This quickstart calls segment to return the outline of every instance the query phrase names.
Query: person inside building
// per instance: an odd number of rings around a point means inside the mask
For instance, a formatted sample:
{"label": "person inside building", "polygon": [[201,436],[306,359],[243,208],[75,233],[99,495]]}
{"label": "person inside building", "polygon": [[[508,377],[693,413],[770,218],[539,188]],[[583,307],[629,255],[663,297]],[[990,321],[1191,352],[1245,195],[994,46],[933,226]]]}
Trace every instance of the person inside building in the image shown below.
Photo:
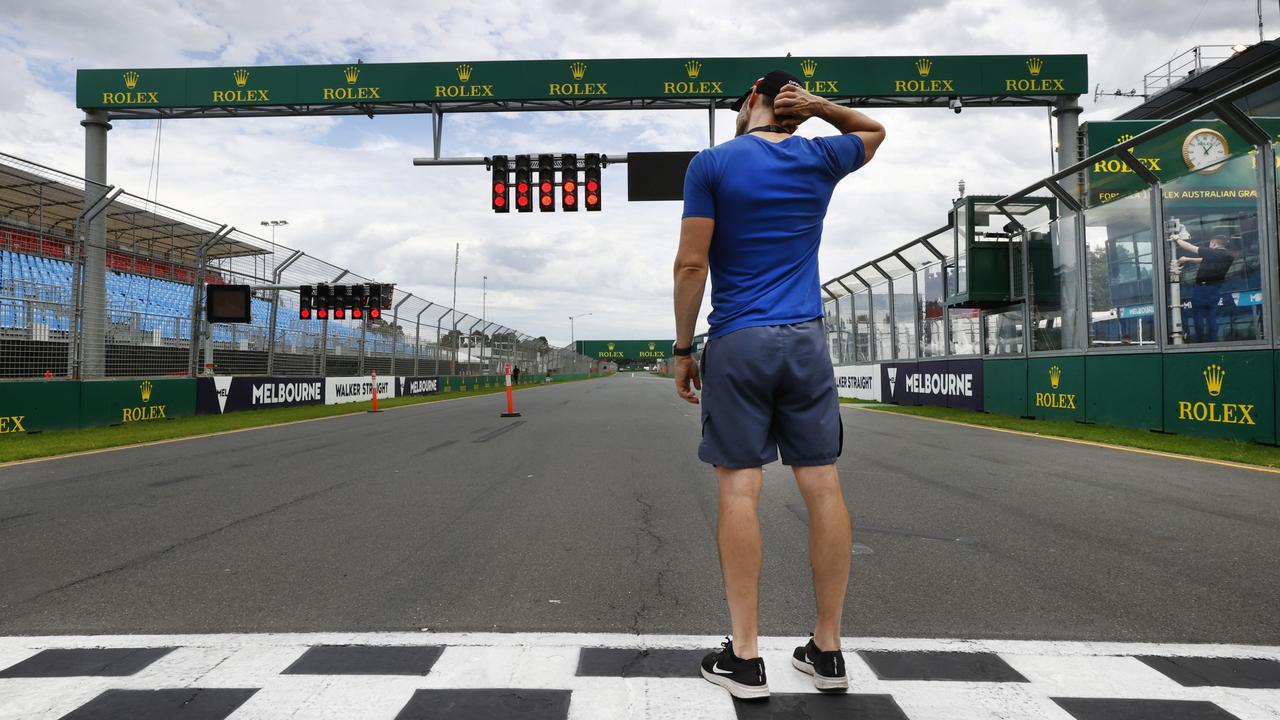
{"label": "person inside building", "polygon": [[[1197,265],[1192,296],[1192,312],[1194,332],[1193,342],[1217,342],[1219,308],[1224,298],[1222,290],[1229,271],[1236,258],[1236,254],[1230,247],[1230,239],[1223,235],[1215,235],[1206,246],[1198,246],[1184,239],[1177,239],[1178,247],[1192,255],[1180,257],[1179,262]],[[1226,295],[1226,304],[1231,305],[1230,295]]]}

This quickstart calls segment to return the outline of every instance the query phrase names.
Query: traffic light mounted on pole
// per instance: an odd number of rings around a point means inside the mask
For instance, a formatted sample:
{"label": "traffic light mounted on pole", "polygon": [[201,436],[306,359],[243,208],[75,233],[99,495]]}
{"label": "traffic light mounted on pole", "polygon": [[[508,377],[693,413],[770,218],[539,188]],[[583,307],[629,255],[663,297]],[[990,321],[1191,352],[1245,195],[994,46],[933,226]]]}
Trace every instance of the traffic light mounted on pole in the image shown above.
{"label": "traffic light mounted on pole", "polygon": [[515,161],[515,174],[516,206],[518,212],[532,212],[531,185],[532,181],[529,155],[517,155]]}
{"label": "traffic light mounted on pole", "polygon": [[[532,212],[535,206],[542,212],[555,212],[555,186],[561,187],[560,205],[563,211],[576,212],[584,203],[587,210],[598,211],[602,208],[602,193],[601,170],[609,162],[607,156],[597,153],[590,153],[580,156],[570,153],[560,154],[541,153],[537,155],[498,155],[481,159],[491,170],[491,207],[495,213],[509,213],[513,201],[518,212]],[[515,198],[511,199],[512,171],[514,175]],[[579,182],[579,172],[585,172],[585,179]],[[560,172],[560,182],[556,182],[556,173]],[[579,194],[585,188],[585,195]]]}
{"label": "traffic light mounted on pole", "polygon": [[492,158],[492,207],[495,212],[502,213],[509,213],[510,205],[509,164],[506,156],[499,155]]}
{"label": "traffic light mounted on pole", "polygon": [[562,172],[561,191],[562,207],[564,211],[576,212],[578,208],[578,182],[577,159],[576,154],[565,154],[561,156]]}
{"label": "traffic light mounted on pole", "polygon": [[538,201],[540,210],[544,212],[552,212],[556,209],[554,205],[555,199],[554,189],[555,185],[555,172],[553,156],[549,154],[541,154],[538,158]]}
{"label": "traffic light mounted on pole", "polygon": [[601,158],[599,154],[589,153],[584,156],[585,196],[585,205],[587,211],[597,211],[601,210],[602,187],[601,182]]}

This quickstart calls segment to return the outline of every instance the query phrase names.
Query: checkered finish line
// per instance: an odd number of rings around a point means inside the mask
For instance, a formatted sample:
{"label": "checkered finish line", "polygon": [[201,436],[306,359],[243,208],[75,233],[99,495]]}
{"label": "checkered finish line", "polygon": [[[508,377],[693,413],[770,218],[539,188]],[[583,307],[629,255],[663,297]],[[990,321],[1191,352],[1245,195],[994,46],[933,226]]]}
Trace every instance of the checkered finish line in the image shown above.
{"label": "checkered finish line", "polygon": [[591,634],[421,633],[0,637],[0,719],[255,720],[269,718],[364,718],[394,720],[477,720],[519,718],[550,720],[806,718],[810,720],[983,720],[999,718],[1070,720],[1256,720],[1280,718],[1280,647],[854,638],[844,640],[851,689],[848,695],[819,695],[808,677],[790,667],[790,652],[808,638],[763,638],[761,644],[773,695],[768,701],[737,702],[699,677],[698,659],[722,640],[718,637]]}

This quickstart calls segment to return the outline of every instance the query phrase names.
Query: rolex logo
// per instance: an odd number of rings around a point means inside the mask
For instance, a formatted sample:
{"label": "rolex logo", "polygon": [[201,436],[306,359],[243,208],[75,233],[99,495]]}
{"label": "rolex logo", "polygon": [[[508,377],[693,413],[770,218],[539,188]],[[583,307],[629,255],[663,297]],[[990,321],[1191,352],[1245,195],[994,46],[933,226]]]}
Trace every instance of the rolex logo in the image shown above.
{"label": "rolex logo", "polygon": [[696,60],[690,60],[684,64],[687,75],[690,79],[694,79],[698,77],[702,68],[702,64]]}
{"label": "rolex logo", "polygon": [[152,383],[148,380],[145,380],[139,385],[141,397],[143,403],[149,403],[152,395],[153,387]]}
{"label": "rolex logo", "polygon": [[608,351],[613,351],[615,348],[615,343],[611,342],[607,343],[607,345]]}
{"label": "rolex logo", "polygon": [[921,77],[928,77],[931,71],[933,63],[929,58],[921,58],[916,61],[915,66],[918,73]]}
{"label": "rolex logo", "polygon": [[1128,133],[1120,135],[1117,139],[1117,144],[1124,143],[1132,139],[1133,135]]}
{"label": "rolex logo", "polygon": [[132,90],[136,88],[140,77],[139,73],[132,71],[128,71],[123,74],[123,77],[125,85],[128,90]]}
{"label": "rolex logo", "polygon": [[1203,372],[1206,383],[1208,394],[1213,397],[1218,397],[1221,393],[1226,372],[1220,365],[1214,364],[1210,364]]}
{"label": "rolex logo", "polygon": [[473,72],[473,67],[468,64],[461,64],[456,67],[456,73],[460,82],[468,82]]}
{"label": "rolex logo", "polygon": [[574,62],[569,67],[572,77],[576,80],[581,80],[585,75],[587,67],[583,62]]}
{"label": "rolex logo", "polygon": [[816,72],[817,67],[817,63],[811,59],[805,59],[800,64],[802,72],[805,78],[812,78]]}
{"label": "rolex logo", "polygon": [[236,87],[241,88],[245,87],[249,78],[249,72],[245,69],[238,69],[233,74],[233,76]]}
{"label": "rolex logo", "polygon": [[359,67],[353,65],[345,68],[344,73],[345,80],[348,85],[353,85],[357,83],[360,71]]}
{"label": "rolex logo", "polygon": [[1061,370],[1059,366],[1054,365],[1049,368],[1049,375],[1051,388],[1055,390],[1059,388],[1061,377]]}
{"label": "rolex logo", "polygon": [[1026,65],[1030,74],[1034,77],[1038,76],[1041,72],[1045,63],[1041,58],[1033,57],[1026,60]]}
{"label": "rolex logo", "polygon": [[648,348],[650,351],[654,351],[656,347],[656,343],[651,342],[649,343],[648,344]]}

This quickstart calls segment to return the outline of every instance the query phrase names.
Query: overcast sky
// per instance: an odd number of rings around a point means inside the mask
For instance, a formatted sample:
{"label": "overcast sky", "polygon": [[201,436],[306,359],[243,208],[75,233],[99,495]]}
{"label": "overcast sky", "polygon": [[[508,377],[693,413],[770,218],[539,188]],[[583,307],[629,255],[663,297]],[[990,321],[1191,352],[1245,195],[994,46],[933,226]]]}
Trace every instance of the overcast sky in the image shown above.
{"label": "overcast sky", "polygon": [[[662,0],[567,3],[544,0],[491,0],[487,2],[162,0],[127,0],[110,4],[57,0],[0,0],[0,151],[83,175],[83,134],[74,100],[75,69],[330,63],[645,57],[906,55],[1087,53],[1091,86],[1141,90],[1143,74],[1196,44],[1252,43],[1258,39],[1255,0],[900,0],[816,0],[790,4],[759,0]],[[672,338],[671,267],[680,217],[680,203],[626,203],[625,167],[606,169],[603,213],[496,215],[489,210],[488,174],[477,168],[413,168],[409,160],[432,151],[429,116],[169,121],[162,127],[157,200],[253,232],[263,219],[288,219],[279,241],[447,305],[455,242],[461,243],[458,309],[480,314],[482,277],[488,275],[487,315],[491,319],[562,345],[569,340],[569,314],[593,313],[576,324],[578,339]],[[888,127],[889,137],[872,164],[840,184],[830,207],[821,256],[825,279],[941,225],[961,177],[971,193],[998,194],[1021,187],[1050,172],[1049,121],[1045,110],[968,109],[959,115],[935,109],[870,112]],[[534,150],[569,152],[700,149],[708,143],[705,111],[560,113],[448,116],[445,126],[444,155],[471,156]],[[119,121],[110,134],[109,182],[139,195],[146,195],[156,121]],[[1085,120],[1111,118],[1135,101],[1085,96]],[[1264,12],[1268,38],[1280,34],[1277,0],[1266,0]],[[731,138],[733,113],[719,111],[717,141]],[[814,120],[801,131],[811,135],[831,132]]]}

